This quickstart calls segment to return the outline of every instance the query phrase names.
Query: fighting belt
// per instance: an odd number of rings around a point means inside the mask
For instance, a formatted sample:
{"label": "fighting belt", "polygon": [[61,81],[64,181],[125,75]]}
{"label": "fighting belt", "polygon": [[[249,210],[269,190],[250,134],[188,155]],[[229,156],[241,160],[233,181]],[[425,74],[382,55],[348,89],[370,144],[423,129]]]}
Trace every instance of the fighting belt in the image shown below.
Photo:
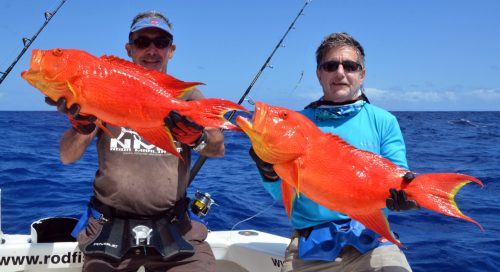
{"label": "fighting belt", "polygon": [[[185,240],[179,231],[177,224],[183,215],[185,216],[188,200],[183,199],[177,203],[171,214],[166,214],[149,217],[142,217],[131,214],[120,212],[110,207],[104,205],[93,198],[90,203],[86,217],[91,216],[100,221],[103,225],[100,231],[95,237],[95,239],[82,246],[82,250],[84,254],[109,257],[113,259],[119,260],[123,258],[125,254],[131,250],[138,250],[147,254],[152,251],[161,255],[164,260],[178,259],[188,257],[194,255],[194,248],[189,242]],[[72,232],[76,234],[86,225],[86,221],[83,215],[80,221],[85,221],[85,225],[80,223],[80,230],[76,229]]]}

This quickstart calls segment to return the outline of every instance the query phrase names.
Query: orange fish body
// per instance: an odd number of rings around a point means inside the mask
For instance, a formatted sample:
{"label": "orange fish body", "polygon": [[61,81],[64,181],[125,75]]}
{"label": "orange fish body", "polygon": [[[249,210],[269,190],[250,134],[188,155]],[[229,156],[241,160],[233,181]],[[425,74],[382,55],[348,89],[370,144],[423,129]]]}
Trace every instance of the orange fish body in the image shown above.
{"label": "orange fish body", "polygon": [[253,123],[239,116],[235,121],[249,137],[256,154],[265,161],[274,165],[274,169],[282,180],[282,192],[284,205],[290,217],[293,198],[300,192],[324,207],[346,214],[390,241],[401,246],[401,243],[392,236],[388,222],[381,209],[385,208],[390,188],[404,189],[410,199],[415,199],[420,206],[448,215],[464,219],[474,223],[481,227],[477,222],[461,213],[454,201],[454,196],[463,185],[472,181],[483,186],[480,180],[470,176],[454,173],[434,173],[418,175],[411,183],[405,183],[402,178],[407,170],[376,154],[355,148],[336,135],[322,132],[315,124],[302,114],[282,107],[275,107],[256,102]]}
{"label": "orange fish body", "polygon": [[47,96],[56,101],[62,97],[66,98],[68,105],[78,103],[81,107],[80,114],[88,114],[96,116],[99,120],[116,126],[123,126],[133,129],[151,143],[165,150],[178,156],[171,133],[163,121],[170,111],[174,110],[203,126],[237,130],[239,129],[224,118],[224,114],[231,110],[245,110],[242,106],[226,100],[218,99],[207,99],[188,101],[177,99],[201,82],[183,82],[161,72],[146,69],[131,62],[112,56],[96,57],[84,51],[69,49],[54,49],[52,50],[33,50],[32,57],[29,70],[22,72],[22,77]]}

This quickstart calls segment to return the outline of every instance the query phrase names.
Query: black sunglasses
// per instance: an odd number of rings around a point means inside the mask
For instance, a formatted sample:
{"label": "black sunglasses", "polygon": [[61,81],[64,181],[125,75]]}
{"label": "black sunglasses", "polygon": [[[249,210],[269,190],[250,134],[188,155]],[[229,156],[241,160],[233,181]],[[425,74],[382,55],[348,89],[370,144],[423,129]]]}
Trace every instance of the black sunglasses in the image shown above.
{"label": "black sunglasses", "polygon": [[135,45],[137,48],[142,49],[148,48],[151,44],[152,43],[159,49],[164,49],[168,47],[172,44],[172,40],[168,37],[163,36],[161,37],[157,37],[153,39],[143,36],[141,36],[131,42],[130,43]]}
{"label": "black sunglasses", "polygon": [[361,64],[358,63],[353,61],[348,60],[341,62],[337,62],[339,61],[331,60],[333,61],[328,61],[323,63],[319,65],[319,68],[325,71],[330,72],[334,72],[338,70],[339,65],[342,65],[345,72],[355,72],[361,70],[362,68]]}

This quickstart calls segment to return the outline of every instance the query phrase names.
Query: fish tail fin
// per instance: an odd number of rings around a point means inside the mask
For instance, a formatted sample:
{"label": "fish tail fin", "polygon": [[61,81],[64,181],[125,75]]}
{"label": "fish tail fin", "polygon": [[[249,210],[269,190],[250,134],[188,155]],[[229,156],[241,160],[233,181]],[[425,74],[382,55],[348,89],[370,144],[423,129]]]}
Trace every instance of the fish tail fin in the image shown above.
{"label": "fish tail fin", "polygon": [[232,130],[241,131],[241,129],[226,119],[224,115],[228,112],[234,110],[247,111],[244,107],[240,105],[230,101],[222,99],[214,99],[206,99],[187,101],[189,103],[188,112],[184,112],[183,110],[179,110],[179,113],[187,116],[197,123],[203,126],[208,127],[220,128]]}
{"label": "fish tail fin", "polygon": [[367,214],[350,214],[350,217],[355,220],[360,222],[368,228],[380,235],[384,238],[393,243],[401,247],[406,248],[402,243],[395,238],[390,229],[389,223],[386,217],[380,209],[372,211],[374,212]]}
{"label": "fish tail fin", "polygon": [[417,175],[415,179],[405,187],[403,187],[407,193],[409,198],[416,200],[420,206],[446,215],[463,219],[471,222],[475,224],[483,231],[482,226],[476,221],[462,213],[455,202],[454,197],[461,188],[468,183],[474,182],[484,187],[483,183],[478,179],[471,176],[455,173],[431,173],[427,174]]}

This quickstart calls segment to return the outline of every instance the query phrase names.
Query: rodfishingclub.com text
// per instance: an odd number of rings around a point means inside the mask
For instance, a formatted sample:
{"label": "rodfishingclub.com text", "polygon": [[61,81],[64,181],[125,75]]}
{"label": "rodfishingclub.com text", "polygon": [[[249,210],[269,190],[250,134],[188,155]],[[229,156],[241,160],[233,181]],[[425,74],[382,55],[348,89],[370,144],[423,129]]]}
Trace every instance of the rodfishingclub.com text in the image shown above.
{"label": "rodfishingclub.com text", "polygon": [[62,264],[77,264],[83,262],[83,254],[78,251],[72,251],[65,254],[34,255],[16,256],[0,256],[0,268],[3,266],[8,266],[10,265],[15,266],[36,265],[40,265],[55,264],[53,265]]}

